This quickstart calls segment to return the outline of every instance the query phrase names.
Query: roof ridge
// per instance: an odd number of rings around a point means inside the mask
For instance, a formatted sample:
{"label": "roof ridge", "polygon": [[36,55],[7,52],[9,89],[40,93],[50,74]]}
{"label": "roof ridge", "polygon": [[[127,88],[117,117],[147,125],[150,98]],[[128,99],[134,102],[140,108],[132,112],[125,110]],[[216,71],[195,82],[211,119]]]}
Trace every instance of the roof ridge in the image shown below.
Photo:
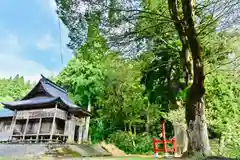
{"label": "roof ridge", "polygon": [[45,77],[41,74],[42,78],[42,79],[46,80],[44,82],[49,84],[50,85],[63,92],[66,94],[67,94],[66,90],[64,89],[60,86],[55,83],[49,79]]}

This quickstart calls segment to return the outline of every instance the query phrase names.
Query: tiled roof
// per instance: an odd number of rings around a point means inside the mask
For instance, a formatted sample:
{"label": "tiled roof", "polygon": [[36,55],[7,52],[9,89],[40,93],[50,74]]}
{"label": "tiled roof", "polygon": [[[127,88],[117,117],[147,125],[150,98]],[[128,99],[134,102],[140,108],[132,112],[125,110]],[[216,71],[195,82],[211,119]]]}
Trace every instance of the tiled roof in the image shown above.
{"label": "tiled roof", "polygon": [[[61,103],[66,107],[70,109],[73,108],[75,108],[81,112],[83,112],[83,114],[90,115],[90,113],[86,110],[83,108],[79,107],[73,103],[72,102],[68,97],[67,92],[62,88],[53,82],[43,76],[42,77],[38,83],[22,100],[10,102],[7,102],[1,103],[6,106],[5,107],[10,109],[13,110],[15,106],[16,107],[20,107],[22,106],[24,107],[32,105],[39,105],[51,103],[57,101]],[[40,86],[46,94],[47,95],[41,96],[34,96],[34,95],[37,91]],[[0,116],[1,118],[1,113]]]}
{"label": "tiled roof", "polygon": [[45,104],[53,102],[57,100],[59,98],[55,97],[50,97],[43,96],[39,97],[35,97],[25,100],[16,101],[10,102],[4,102],[2,103],[6,106],[21,106],[32,105]]}
{"label": "tiled roof", "polygon": [[74,105],[70,99],[69,98],[65,90],[64,90],[49,80],[45,78],[42,78],[40,81],[40,82],[42,85],[45,91],[53,97],[57,97],[61,98],[62,101],[67,103],[65,104],[68,105],[72,107],[79,107],[75,105]]}

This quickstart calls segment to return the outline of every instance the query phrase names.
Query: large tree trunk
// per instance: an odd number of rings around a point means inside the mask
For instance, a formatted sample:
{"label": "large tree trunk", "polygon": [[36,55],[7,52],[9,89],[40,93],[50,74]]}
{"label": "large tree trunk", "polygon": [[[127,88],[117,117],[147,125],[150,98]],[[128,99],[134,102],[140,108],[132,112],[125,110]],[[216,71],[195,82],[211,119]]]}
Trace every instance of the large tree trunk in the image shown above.
{"label": "large tree trunk", "polygon": [[[203,97],[205,92],[204,83],[204,69],[202,57],[202,51],[200,43],[197,38],[197,34],[195,28],[194,22],[194,18],[193,5],[195,5],[195,0],[182,0],[183,19],[179,19],[180,12],[178,10],[178,0],[168,0],[169,10],[172,19],[174,23],[175,27],[178,32],[180,39],[182,43],[181,62],[183,66],[185,74],[185,82],[188,83],[192,77],[193,74],[193,81],[189,91],[186,107],[186,118],[188,130],[187,129],[189,139],[188,150],[190,152],[196,151],[205,154],[205,155],[210,154],[211,151],[209,143],[207,130],[207,126],[204,115],[204,99]],[[193,71],[191,70],[193,66]]]}
{"label": "large tree trunk", "polygon": [[177,0],[168,0],[168,4],[170,16],[174,23],[174,25],[177,31],[182,44],[182,50],[180,54],[180,60],[182,68],[183,68],[185,80],[186,85],[188,85],[190,83],[192,83],[192,66],[191,53],[190,51],[188,38],[186,35],[185,30],[185,20],[179,19],[178,15],[179,15]]}
{"label": "large tree trunk", "polygon": [[194,76],[193,83],[189,91],[186,107],[186,119],[188,128],[189,144],[189,148],[188,146],[189,151],[196,151],[201,153],[208,156],[211,152],[208,136],[207,127],[204,111],[205,106],[204,103],[204,96],[205,91],[204,84],[205,75],[204,77],[204,69],[202,55],[202,50],[200,42],[198,40],[193,18],[193,10],[191,0],[182,0],[182,4],[185,22],[186,20],[186,26],[187,24],[186,33],[188,38],[193,60],[193,74]]}
{"label": "large tree trunk", "polygon": [[188,145],[188,137],[186,131],[186,127],[184,125],[186,124],[182,125],[177,123],[175,124],[173,124],[174,130],[174,136],[176,137],[176,141],[177,147],[175,155],[177,157],[181,157],[183,153],[185,153],[187,151]]}
{"label": "large tree trunk", "polygon": [[204,114],[204,104],[203,95],[198,94],[198,92],[202,89],[200,89],[195,85],[197,84],[192,84],[194,85],[190,88],[189,95],[187,102],[186,111],[186,120],[188,129],[187,130],[189,140],[188,147],[188,152],[191,153],[195,152],[199,152],[204,155],[208,155],[211,154],[211,151],[208,136],[206,120]]}

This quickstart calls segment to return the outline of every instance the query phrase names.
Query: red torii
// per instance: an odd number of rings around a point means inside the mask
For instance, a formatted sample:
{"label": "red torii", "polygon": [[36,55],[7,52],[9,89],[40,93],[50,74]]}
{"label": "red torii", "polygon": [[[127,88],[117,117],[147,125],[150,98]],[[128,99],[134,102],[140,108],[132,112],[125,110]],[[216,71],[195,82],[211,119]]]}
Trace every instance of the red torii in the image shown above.
{"label": "red torii", "polygon": [[[159,153],[157,152],[162,152],[166,153],[171,152],[175,153],[176,151],[176,139],[175,137],[170,140],[166,140],[165,129],[165,123],[163,119],[161,123],[162,127],[162,135],[163,139],[161,140],[155,139],[154,137],[153,142],[154,154],[156,155]],[[158,146],[159,142],[161,144],[163,144],[163,149],[159,149]],[[172,148],[170,149],[167,148],[167,144],[169,143],[172,144]]]}

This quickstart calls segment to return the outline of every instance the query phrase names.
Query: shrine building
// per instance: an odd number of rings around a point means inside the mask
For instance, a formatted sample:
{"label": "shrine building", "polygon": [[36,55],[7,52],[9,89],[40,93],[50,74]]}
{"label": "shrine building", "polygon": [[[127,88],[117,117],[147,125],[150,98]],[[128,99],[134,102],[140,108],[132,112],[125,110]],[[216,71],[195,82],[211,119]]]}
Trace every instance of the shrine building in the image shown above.
{"label": "shrine building", "polygon": [[11,142],[53,142],[62,143],[71,142],[82,143],[83,141],[87,141],[87,137],[85,129],[85,125],[86,119],[91,114],[83,108],[72,103],[67,94],[65,90],[59,86],[43,76],[42,77],[32,90],[24,97],[20,100],[15,101],[11,102],[2,102],[4,108],[0,110],[0,141]]}

